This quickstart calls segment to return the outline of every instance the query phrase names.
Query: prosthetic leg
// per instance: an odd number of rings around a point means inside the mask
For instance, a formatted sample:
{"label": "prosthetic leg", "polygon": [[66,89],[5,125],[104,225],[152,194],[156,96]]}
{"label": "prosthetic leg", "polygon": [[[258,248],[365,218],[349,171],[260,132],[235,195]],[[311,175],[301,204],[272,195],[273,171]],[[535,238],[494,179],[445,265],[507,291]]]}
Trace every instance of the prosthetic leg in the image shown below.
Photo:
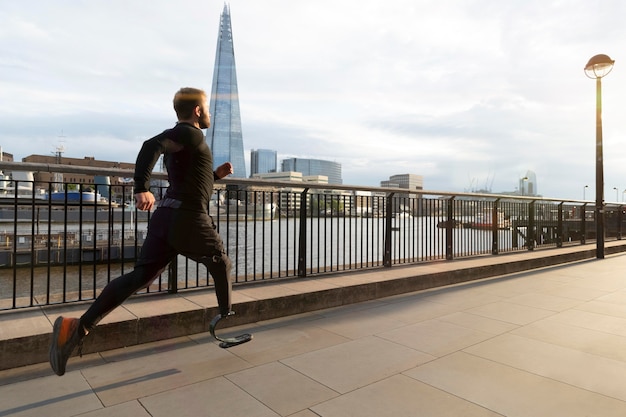
{"label": "prosthetic leg", "polygon": [[252,339],[252,335],[247,333],[232,337],[221,338],[215,334],[215,330],[219,321],[235,314],[231,309],[231,300],[232,284],[229,278],[228,272],[231,266],[230,261],[226,255],[222,254],[221,256],[213,256],[208,263],[207,267],[213,277],[218,304],[220,313],[212,319],[209,326],[209,330],[212,336],[221,343],[218,345],[222,348],[228,348],[248,342]]}

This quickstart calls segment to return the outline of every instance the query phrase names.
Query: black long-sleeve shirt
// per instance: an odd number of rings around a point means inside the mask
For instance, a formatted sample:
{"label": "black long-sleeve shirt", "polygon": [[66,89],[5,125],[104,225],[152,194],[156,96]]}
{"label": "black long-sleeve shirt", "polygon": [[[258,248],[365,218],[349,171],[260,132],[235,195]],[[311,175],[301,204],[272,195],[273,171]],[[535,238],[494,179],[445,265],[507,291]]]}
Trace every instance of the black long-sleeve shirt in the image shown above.
{"label": "black long-sleeve shirt", "polygon": [[[190,124],[183,122],[144,142],[136,161],[134,178],[135,184],[135,192],[149,191],[151,173],[160,155],[164,153],[164,161],[168,174],[169,186],[166,193],[166,197],[181,201],[181,209],[206,211],[213,191],[214,179],[212,152],[204,139],[203,131]],[[165,139],[171,140],[174,144],[170,143]]]}

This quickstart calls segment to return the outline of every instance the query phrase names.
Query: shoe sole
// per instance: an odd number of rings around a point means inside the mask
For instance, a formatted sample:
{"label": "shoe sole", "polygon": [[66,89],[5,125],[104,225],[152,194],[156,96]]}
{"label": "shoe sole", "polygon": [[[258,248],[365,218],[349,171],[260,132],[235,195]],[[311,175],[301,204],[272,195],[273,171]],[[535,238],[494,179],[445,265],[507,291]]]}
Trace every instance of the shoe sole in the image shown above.
{"label": "shoe sole", "polygon": [[52,338],[49,350],[49,361],[52,368],[55,373],[59,376],[64,375],[65,371],[65,367],[63,363],[62,356],[57,348],[58,340],[59,335],[62,328],[63,319],[60,315],[55,321],[53,328]]}

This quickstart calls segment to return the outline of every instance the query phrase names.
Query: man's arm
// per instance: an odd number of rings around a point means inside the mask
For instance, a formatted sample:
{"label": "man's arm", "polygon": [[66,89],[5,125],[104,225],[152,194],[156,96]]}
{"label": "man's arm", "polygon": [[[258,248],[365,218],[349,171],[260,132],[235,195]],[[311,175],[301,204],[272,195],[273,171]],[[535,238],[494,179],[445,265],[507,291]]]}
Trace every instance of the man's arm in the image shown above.
{"label": "man's arm", "polygon": [[135,187],[135,193],[136,207],[140,210],[151,210],[155,202],[155,196],[149,191],[151,174],[154,167],[159,158],[167,150],[166,143],[167,139],[163,138],[161,134],[144,142],[136,160],[134,177]]}
{"label": "man's arm", "polygon": [[161,134],[151,139],[145,141],[142,146],[141,150],[139,152],[136,160],[134,176],[135,192],[144,192],[149,191],[151,174],[154,167],[159,158],[166,151]]}

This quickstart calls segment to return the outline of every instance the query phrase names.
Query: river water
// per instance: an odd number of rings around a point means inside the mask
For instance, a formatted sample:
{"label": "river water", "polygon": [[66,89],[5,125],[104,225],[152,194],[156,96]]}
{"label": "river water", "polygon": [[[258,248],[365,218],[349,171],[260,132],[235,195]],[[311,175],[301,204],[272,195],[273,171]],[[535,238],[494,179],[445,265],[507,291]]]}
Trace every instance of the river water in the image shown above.
{"label": "river water", "polygon": [[[269,221],[223,221],[218,223],[218,229],[234,265],[233,276],[239,282],[291,276],[296,276],[301,255],[299,250],[300,218],[282,218]],[[306,233],[304,255],[307,274],[381,266],[385,250],[385,218],[328,217],[307,219],[305,223]],[[29,300],[34,297],[37,304],[61,301],[64,290],[68,299],[90,299],[110,280],[132,269],[132,263],[113,262],[107,265],[85,264],[81,266],[45,266],[0,270],[0,309],[15,295]],[[411,263],[445,258],[445,230],[437,227],[441,217],[408,217],[393,220],[391,236],[391,246],[393,263]],[[492,246],[492,231],[459,228],[454,230],[454,256],[490,253]],[[176,272],[179,289],[210,285],[210,278],[204,266],[179,256]],[[108,223],[90,224],[83,223],[81,230],[76,224],[66,226],[50,224],[51,234],[65,232],[85,236],[90,234],[103,239],[107,238]],[[511,230],[500,230],[498,234],[501,247],[506,250],[511,247]],[[124,225],[125,234],[136,229],[140,237],[146,234],[147,222]],[[154,282],[153,291],[167,289],[168,272]],[[33,228],[31,223],[18,223],[18,233],[30,234]],[[48,233],[48,224],[39,224],[39,232]],[[121,230],[122,224],[114,224],[112,230]],[[0,238],[3,231],[0,227]]]}

